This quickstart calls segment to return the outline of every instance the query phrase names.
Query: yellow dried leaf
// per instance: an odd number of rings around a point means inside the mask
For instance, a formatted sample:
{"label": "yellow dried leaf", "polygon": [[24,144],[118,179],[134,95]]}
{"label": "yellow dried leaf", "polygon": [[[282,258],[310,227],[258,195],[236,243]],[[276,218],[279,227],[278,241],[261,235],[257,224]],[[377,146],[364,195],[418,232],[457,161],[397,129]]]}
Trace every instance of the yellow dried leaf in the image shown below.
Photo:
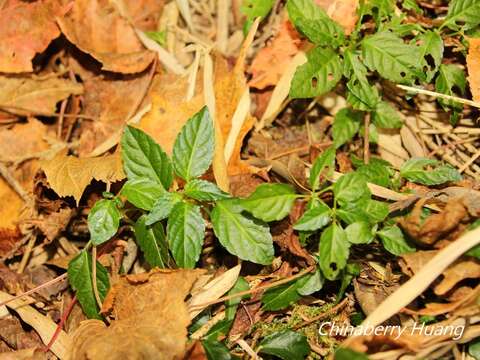
{"label": "yellow dried leaf", "polygon": [[468,79],[470,86],[471,92],[473,96],[474,101],[480,102],[480,38],[470,38],[469,41],[469,51],[467,57]]}
{"label": "yellow dried leaf", "polygon": [[48,181],[52,189],[60,196],[73,196],[78,203],[85,189],[93,179],[105,182],[114,182],[124,179],[125,175],[123,171],[122,162],[119,154],[115,154],[97,158],[80,158],[59,154],[52,159],[42,162],[41,166],[45,173]]}
{"label": "yellow dried leaf", "polygon": [[71,354],[71,360],[93,360],[140,359],[181,359],[186,349],[187,337],[187,327],[190,323],[190,318],[187,307],[184,301],[196,279],[204,272],[201,270],[153,270],[149,273],[123,276],[117,284],[113,286],[104,302],[104,307],[111,309],[115,317],[110,326],[106,327],[103,322],[96,320],[90,320],[83,322],[73,335],[73,343]]}

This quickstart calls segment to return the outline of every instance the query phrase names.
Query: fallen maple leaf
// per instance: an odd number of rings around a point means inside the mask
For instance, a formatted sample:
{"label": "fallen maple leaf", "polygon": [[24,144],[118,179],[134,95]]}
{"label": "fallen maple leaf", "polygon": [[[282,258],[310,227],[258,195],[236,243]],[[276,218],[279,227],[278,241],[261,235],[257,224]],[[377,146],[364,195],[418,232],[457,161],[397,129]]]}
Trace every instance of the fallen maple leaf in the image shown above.
{"label": "fallen maple leaf", "polygon": [[137,37],[134,30],[128,22],[120,16],[113,4],[106,0],[76,0],[71,11],[63,17],[57,17],[57,22],[67,39],[83,51],[89,54],[101,63],[104,70],[128,74],[140,72],[146,69],[155,58],[155,54],[144,49]]}
{"label": "fallen maple leaf", "polygon": [[83,85],[71,81],[54,77],[43,79],[36,79],[24,77],[10,77],[0,76],[0,107],[12,113],[20,115],[33,115],[31,114],[49,115],[55,112],[57,103],[73,94],[78,95],[83,93]]}
{"label": "fallen maple leaf", "polygon": [[202,270],[153,270],[149,273],[125,276],[110,290],[104,303],[103,311],[111,310],[116,319],[107,328],[103,322],[96,320],[83,321],[73,336],[73,345],[71,351],[71,360],[98,359],[104,360],[117,359],[181,359],[186,350],[187,336],[187,327],[190,322],[190,318],[187,307],[184,301],[196,279],[202,274]]}
{"label": "fallen maple leaf", "polygon": [[8,1],[6,6],[2,10],[0,7],[0,37],[2,40],[0,43],[0,72],[8,73],[33,72],[32,59],[36,54],[44,51],[52,40],[59,36],[60,32],[55,22],[55,14],[60,15],[60,10],[56,7],[52,1],[40,1],[27,3],[22,1],[17,0],[13,1]]}
{"label": "fallen maple leaf", "polygon": [[85,189],[93,179],[106,182],[113,182],[121,180],[125,177],[120,156],[115,154],[97,158],[80,158],[59,154],[53,158],[54,159],[42,161],[41,166],[45,173],[48,181],[52,189],[60,196],[73,196],[78,203]]}
{"label": "fallen maple leaf", "polygon": [[467,57],[468,79],[472,95],[474,101],[480,102],[480,38],[469,38],[469,51]]}

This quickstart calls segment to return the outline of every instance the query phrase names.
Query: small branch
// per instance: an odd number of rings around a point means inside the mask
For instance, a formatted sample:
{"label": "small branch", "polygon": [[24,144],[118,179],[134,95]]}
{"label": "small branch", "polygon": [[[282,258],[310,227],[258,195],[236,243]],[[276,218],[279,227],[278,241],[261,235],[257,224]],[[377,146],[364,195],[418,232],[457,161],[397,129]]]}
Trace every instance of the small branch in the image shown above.
{"label": "small branch", "polygon": [[241,339],[237,341],[237,343],[252,359],[257,360],[261,360],[261,359],[256,353],[248,344],[245,340]]}
{"label": "small branch", "polygon": [[407,91],[419,94],[422,94],[434,97],[452,101],[477,108],[480,108],[480,103],[470,100],[457,97],[439,93],[419,88],[402,85],[395,85],[399,88]]}
{"label": "small branch", "polygon": [[97,261],[97,247],[93,245],[92,250],[92,282],[94,295],[97,303],[100,309],[101,309],[103,304],[98,291],[97,280],[97,273],[96,269],[97,269],[96,265]]}

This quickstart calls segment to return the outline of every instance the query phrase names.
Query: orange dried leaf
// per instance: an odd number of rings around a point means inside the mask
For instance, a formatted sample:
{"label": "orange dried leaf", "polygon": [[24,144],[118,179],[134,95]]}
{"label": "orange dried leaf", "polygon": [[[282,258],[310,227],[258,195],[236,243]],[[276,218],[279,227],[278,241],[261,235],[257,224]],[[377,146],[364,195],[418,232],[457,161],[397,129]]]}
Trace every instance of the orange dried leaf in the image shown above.
{"label": "orange dried leaf", "polygon": [[470,89],[473,96],[473,100],[480,103],[480,38],[470,38],[469,41],[469,51],[467,56],[468,80],[470,85]]}
{"label": "orange dried leaf", "polygon": [[112,287],[104,302],[110,306],[115,319],[108,328],[103,322],[96,320],[89,320],[81,323],[80,327],[74,332],[71,360],[96,360],[149,358],[160,359],[181,359],[186,350],[187,336],[187,327],[190,323],[190,317],[184,300],[189,293],[195,280],[202,274],[203,270],[154,270],[147,274],[129,275],[122,277],[118,283]]}
{"label": "orange dried leaf", "polygon": [[140,72],[146,69],[155,58],[155,54],[144,49],[137,37],[134,30],[128,22],[122,18],[112,3],[105,0],[76,0],[70,12],[64,17],[57,17],[57,21],[64,35],[81,50],[89,54],[101,63],[104,70],[128,74]]}
{"label": "orange dried leaf", "polygon": [[344,30],[347,35],[351,33],[354,29],[358,19],[357,13],[357,9],[359,4],[359,0],[315,0],[316,3],[325,10],[325,11],[331,18],[342,26]]}
{"label": "orange dried leaf", "polygon": [[55,22],[55,15],[59,13],[59,9],[53,6],[53,2],[48,1],[26,2],[16,0],[7,2],[6,6],[0,10],[0,37],[2,40],[0,43],[0,72],[13,73],[29,72],[33,71],[32,60],[35,55],[44,51],[52,40],[59,36],[60,32]]}
{"label": "orange dried leaf", "polygon": [[80,158],[59,154],[52,159],[41,162],[41,166],[45,173],[48,181],[52,189],[60,196],[73,196],[78,203],[85,189],[90,183],[94,179],[105,182],[113,182],[122,180],[125,176],[119,154],[115,154],[97,158]]}

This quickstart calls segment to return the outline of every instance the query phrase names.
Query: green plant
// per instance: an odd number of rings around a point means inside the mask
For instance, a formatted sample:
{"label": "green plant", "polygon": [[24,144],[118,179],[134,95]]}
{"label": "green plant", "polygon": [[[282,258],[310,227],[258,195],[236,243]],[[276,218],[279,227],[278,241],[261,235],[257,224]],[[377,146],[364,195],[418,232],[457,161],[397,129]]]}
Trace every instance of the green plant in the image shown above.
{"label": "green plant", "polygon": [[[297,69],[291,84],[290,94],[291,98],[306,98],[317,97],[330,91],[344,78],[345,82],[345,96],[349,105],[357,114],[351,110],[341,113],[335,119],[333,137],[337,147],[351,139],[360,130],[359,119],[363,118],[362,114],[371,114],[373,131],[375,127],[386,128],[398,128],[402,126],[402,120],[396,109],[388,102],[383,100],[379,88],[371,84],[370,78],[377,76],[393,83],[424,86],[434,81],[436,91],[449,95],[454,95],[455,91],[463,95],[465,91],[466,80],[463,70],[456,65],[442,64],[444,49],[441,29],[446,28],[462,32],[475,28],[480,22],[479,1],[471,0],[451,1],[447,18],[441,28],[437,30],[424,29],[421,25],[406,22],[406,13],[395,11],[396,4],[395,0],[383,0],[361,1],[358,13],[359,18],[355,30],[347,36],[342,27],[333,20],[312,0],[288,0],[286,5],[290,19],[297,29],[316,46],[307,53],[307,62]],[[452,109],[451,119],[454,124],[458,119],[463,106],[452,101],[438,100],[445,109]],[[421,11],[415,1],[403,1],[404,10]],[[374,18],[376,26],[373,32],[362,28],[363,21]]]}

